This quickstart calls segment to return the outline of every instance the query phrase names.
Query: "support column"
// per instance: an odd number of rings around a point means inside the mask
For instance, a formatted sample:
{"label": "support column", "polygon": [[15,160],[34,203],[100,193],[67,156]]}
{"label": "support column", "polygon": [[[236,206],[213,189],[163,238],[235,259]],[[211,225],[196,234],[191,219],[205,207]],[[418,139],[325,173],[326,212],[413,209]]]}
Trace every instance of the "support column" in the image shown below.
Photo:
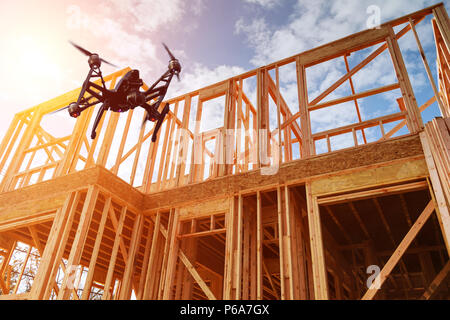
{"label": "support column", "polygon": [[301,143],[302,147],[301,152],[301,157],[304,158],[310,156],[314,154],[314,142],[312,138],[311,124],[310,120],[310,116],[308,108],[308,98],[306,78],[306,73],[305,66],[301,62],[300,57],[297,57],[296,60],[297,82],[298,86],[298,95],[300,118],[301,128],[303,136],[302,138],[303,140]]}
{"label": "support column", "polygon": [[324,253],[321,226],[319,208],[316,197],[312,196],[311,183],[307,181],[306,186],[307,207],[308,213],[309,232],[311,249],[312,265],[314,288],[314,295],[316,300],[328,300],[327,276],[325,266]]}
{"label": "support column", "polygon": [[416,133],[423,129],[423,124],[421,116],[413,90],[403,58],[401,52],[400,48],[397,41],[395,33],[392,27],[389,27],[389,31],[390,35],[386,39],[388,46],[389,51],[400,86],[407,113],[406,119],[407,121],[408,127],[411,133]]}

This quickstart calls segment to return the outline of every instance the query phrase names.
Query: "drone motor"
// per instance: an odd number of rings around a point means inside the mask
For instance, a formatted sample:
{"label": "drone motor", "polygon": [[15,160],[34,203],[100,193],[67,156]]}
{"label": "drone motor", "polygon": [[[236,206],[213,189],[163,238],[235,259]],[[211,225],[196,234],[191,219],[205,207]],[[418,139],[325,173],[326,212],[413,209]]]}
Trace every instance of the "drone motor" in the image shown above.
{"label": "drone motor", "polygon": [[78,104],[79,103],[73,102],[69,104],[68,110],[71,117],[77,118],[80,114],[80,108]]}
{"label": "drone motor", "polygon": [[91,68],[96,67],[94,68],[99,68],[101,64],[101,60],[98,54],[92,54],[89,56],[88,63],[90,67]]}
{"label": "drone motor", "polygon": [[179,73],[181,70],[181,66],[178,60],[176,59],[172,59],[174,60],[170,60],[169,65],[168,67],[170,71],[177,73]]}

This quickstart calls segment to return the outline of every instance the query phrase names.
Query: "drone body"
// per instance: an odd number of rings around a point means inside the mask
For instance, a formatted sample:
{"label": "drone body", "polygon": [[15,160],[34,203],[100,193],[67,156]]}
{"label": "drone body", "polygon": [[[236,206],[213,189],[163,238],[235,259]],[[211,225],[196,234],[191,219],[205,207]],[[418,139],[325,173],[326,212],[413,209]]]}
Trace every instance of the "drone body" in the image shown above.
{"label": "drone body", "polygon": [[[90,69],[81,89],[78,99],[67,106],[56,111],[67,109],[71,117],[78,117],[82,111],[99,103],[102,103],[95,119],[92,129],[91,138],[95,139],[97,126],[104,112],[108,110],[115,112],[124,112],[137,107],[145,108],[146,114],[143,125],[148,120],[156,123],[151,140],[155,142],[160,127],[166,115],[169,111],[169,107],[167,104],[160,113],[158,109],[166,93],[173,76],[176,75],[179,79],[179,74],[181,71],[181,66],[179,62],[170,51],[167,46],[163,44],[171,59],[169,62],[168,70],[146,91],[139,91],[143,83],[138,70],[130,70],[125,74],[112,90],[107,89],[100,70],[101,62],[110,63],[100,58],[98,54],[94,54],[73,43],[72,44],[78,49],[89,57],[88,61]],[[98,85],[90,80],[95,77],[101,78],[102,85]]]}

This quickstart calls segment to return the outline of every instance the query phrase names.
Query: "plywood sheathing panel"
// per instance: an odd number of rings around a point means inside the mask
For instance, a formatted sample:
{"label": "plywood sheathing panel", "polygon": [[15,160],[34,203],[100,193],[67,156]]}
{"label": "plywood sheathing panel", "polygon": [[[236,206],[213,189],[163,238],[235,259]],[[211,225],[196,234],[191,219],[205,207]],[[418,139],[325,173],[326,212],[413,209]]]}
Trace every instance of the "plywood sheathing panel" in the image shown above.
{"label": "plywood sheathing panel", "polygon": [[283,164],[276,175],[261,175],[260,169],[230,176],[221,177],[198,183],[147,195],[144,199],[143,211],[149,213],[159,208],[180,205],[184,203],[194,203],[210,198],[219,198],[233,193],[249,191],[267,186],[276,185],[280,183],[291,183],[300,182],[312,177],[362,167],[419,156],[423,155],[420,140],[416,134],[404,137],[367,145],[351,149],[339,151],[306,159],[302,159]]}

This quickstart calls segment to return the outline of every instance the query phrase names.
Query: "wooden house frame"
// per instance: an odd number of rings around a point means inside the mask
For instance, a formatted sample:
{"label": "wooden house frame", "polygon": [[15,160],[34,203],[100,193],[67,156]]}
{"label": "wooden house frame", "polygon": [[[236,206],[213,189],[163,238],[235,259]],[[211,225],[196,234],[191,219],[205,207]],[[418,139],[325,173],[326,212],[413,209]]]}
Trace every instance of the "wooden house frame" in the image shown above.
{"label": "wooden house frame", "polygon": [[[316,299],[410,299],[449,298],[450,200],[450,21],[442,3],[394,20],[186,94],[165,101],[171,108],[155,143],[149,143],[153,128],[148,125],[135,132],[132,124],[142,121],[136,109],[123,114],[107,112],[99,123],[96,140],[88,137],[94,109],[89,109],[77,118],[70,135],[59,137],[51,134],[41,125],[45,116],[77,99],[78,89],[16,114],[0,146],[0,171],[3,175],[0,187],[0,299]],[[425,104],[418,106],[398,40],[409,32],[413,34],[433,91]],[[357,93],[354,76],[382,53],[389,54],[397,81]],[[337,59],[344,59],[347,72],[313,99],[308,93],[307,69]],[[358,122],[315,132],[311,120],[314,111],[350,103],[354,104]],[[396,90],[398,111],[371,119],[363,119],[359,103],[361,99]],[[438,81],[434,81],[415,26],[430,16],[436,48]],[[222,105],[223,123],[217,128],[202,131],[202,114],[213,100]],[[28,290],[21,292],[20,288],[32,250],[38,251],[40,262]],[[297,101],[294,105],[281,91],[285,67],[295,74]],[[424,125],[420,113],[435,102],[442,115]],[[334,144],[334,137],[350,134],[353,146],[341,149]],[[349,55],[369,49],[371,53],[354,65],[349,65]],[[130,68],[126,68],[104,78],[111,88]],[[344,84],[350,85],[351,95],[326,99]],[[18,269],[10,263],[16,250],[24,251],[25,257]],[[370,128],[377,128],[381,134],[375,142],[366,135]],[[379,267],[370,283],[369,266]],[[319,140],[327,147],[323,153],[318,151]]]}

